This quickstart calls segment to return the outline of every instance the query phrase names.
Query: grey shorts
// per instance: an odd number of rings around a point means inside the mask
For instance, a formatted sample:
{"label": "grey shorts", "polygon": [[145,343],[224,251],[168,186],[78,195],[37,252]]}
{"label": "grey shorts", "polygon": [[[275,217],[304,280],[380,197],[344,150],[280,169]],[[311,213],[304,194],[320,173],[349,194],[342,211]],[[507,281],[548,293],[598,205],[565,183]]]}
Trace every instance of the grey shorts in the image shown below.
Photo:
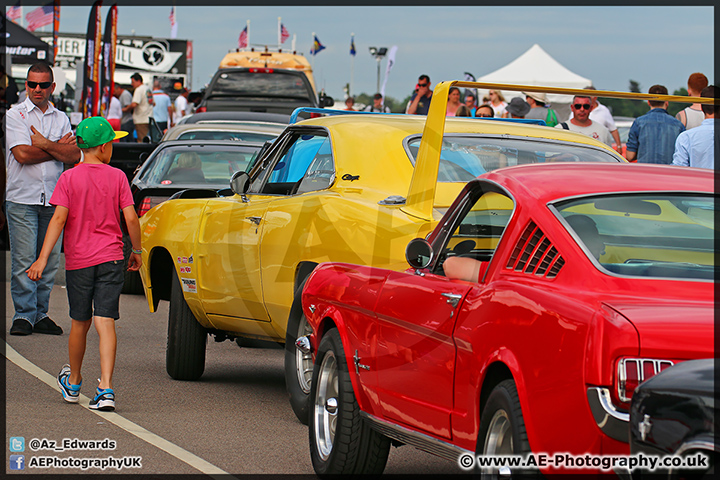
{"label": "grey shorts", "polygon": [[75,270],[66,270],[66,285],[69,307],[69,314],[72,319],[80,321],[90,320],[94,316],[106,317],[115,319],[119,319],[119,300],[124,282],[124,260],[117,260],[103,263],[98,265]]}

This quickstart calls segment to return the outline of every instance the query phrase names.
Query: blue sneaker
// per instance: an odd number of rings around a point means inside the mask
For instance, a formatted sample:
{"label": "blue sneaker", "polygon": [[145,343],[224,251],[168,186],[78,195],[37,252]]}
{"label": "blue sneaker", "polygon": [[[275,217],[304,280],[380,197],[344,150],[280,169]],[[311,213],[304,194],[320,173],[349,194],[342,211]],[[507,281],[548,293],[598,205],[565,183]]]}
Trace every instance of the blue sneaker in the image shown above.
{"label": "blue sneaker", "polygon": [[114,393],[113,389],[103,389],[97,388],[95,397],[89,403],[89,408],[92,409],[104,411],[113,411],[115,408]]}
{"label": "blue sneaker", "polygon": [[82,383],[75,385],[69,383],[69,378],[71,371],[70,366],[66,363],[62,368],[57,378],[57,381],[64,399],[66,402],[73,403],[77,403],[79,400],[79,394]]}

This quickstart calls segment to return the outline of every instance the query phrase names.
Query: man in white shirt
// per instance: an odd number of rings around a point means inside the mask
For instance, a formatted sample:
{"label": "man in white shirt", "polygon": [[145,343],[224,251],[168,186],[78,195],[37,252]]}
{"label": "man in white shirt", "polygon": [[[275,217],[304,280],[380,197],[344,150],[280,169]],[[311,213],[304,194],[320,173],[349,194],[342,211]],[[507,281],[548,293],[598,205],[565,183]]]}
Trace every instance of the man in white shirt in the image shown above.
{"label": "man in white shirt", "polygon": [[59,267],[61,241],[57,243],[49,258],[41,279],[35,282],[28,278],[26,271],[37,258],[49,223],[56,208],[48,204],[63,168],[63,164],[74,164],[80,160],[80,151],[73,136],[69,119],[66,114],[56,109],[49,100],[55,88],[52,69],[45,63],[39,62],[30,67],[25,84],[27,97],[23,102],[14,106],[6,113],[6,163],[7,173],[6,210],[11,252],[11,293],[15,310],[10,335],[29,335],[33,333],[60,335],[63,330],[48,317],[49,301],[56,273]]}
{"label": "man in white shirt", "polygon": [[562,128],[581,133],[596,139],[610,146],[612,145],[612,137],[606,127],[599,122],[594,121],[589,118],[592,107],[592,99],[588,96],[575,96],[571,105],[571,110],[574,114],[569,121],[558,124],[555,128]]}
{"label": "man in white shirt", "polygon": [[[622,155],[622,144],[619,133],[610,110],[604,105],[598,102],[597,97],[590,97],[591,101],[592,109],[589,116],[590,120],[603,124],[609,131],[616,145],[616,151]],[[596,88],[592,86],[587,86],[585,90],[596,90]],[[573,113],[571,108],[570,120],[573,118]]]}
{"label": "man in white shirt", "polygon": [[173,124],[176,126],[180,119],[187,114],[187,110],[188,100],[189,91],[184,87],[181,94],[176,98],[174,105]]}
{"label": "man in white shirt", "polygon": [[137,142],[142,143],[144,138],[149,134],[149,119],[152,115],[153,111],[152,95],[149,92],[148,88],[144,85],[142,76],[136,72],[131,77],[131,84],[134,89],[133,93],[132,102],[130,106],[133,113],[133,121],[135,125],[135,129],[137,134]]}

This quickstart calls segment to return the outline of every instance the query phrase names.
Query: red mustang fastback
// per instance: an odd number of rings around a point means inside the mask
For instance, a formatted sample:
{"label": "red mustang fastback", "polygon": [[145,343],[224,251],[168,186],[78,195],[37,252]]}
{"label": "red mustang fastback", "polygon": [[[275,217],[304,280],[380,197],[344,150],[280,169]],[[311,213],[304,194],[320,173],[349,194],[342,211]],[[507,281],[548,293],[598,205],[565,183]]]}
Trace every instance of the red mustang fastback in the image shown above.
{"label": "red mustang fastback", "polygon": [[[522,454],[628,455],[628,406],[636,385],[667,367],[684,360],[714,357],[713,332],[714,224],[713,172],[707,170],[668,166],[628,164],[542,164],[511,167],[491,172],[469,182],[432,233],[409,243],[406,255],[411,268],[403,272],[339,263],[325,263],[310,276],[302,296],[303,311],[313,332],[296,343],[314,354],[310,417],[310,450],[317,474],[383,472],[391,440],[458,461],[466,468],[473,457]],[[543,474],[560,471],[545,465]]]}

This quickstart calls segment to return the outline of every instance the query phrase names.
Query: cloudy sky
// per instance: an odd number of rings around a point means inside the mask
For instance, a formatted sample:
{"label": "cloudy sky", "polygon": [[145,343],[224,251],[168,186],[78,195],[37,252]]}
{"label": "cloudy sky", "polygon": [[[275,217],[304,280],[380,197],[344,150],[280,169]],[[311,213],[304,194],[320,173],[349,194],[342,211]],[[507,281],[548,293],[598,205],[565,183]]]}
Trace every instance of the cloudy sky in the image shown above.
{"label": "cloudy sky", "polygon": [[[409,6],[317,7],[177,6],[178,38],[194,40],[193,89],[199,89],[209,81],[225,53],[236,47],[239,33],[250,19],[250,44],[277,45],[277,20],[279,16],[292,36],[283,46],[288,49],[295,34],[297,51],[309,56],[313,31],[327,48],[312,58],[317,86],[336,98],[343,98],[343,85],[352,82],[352,94],[373,93],[376,89],[377,62],[368,51],[369,47],[398,47],[395,65],[388,79],[386,90],[388,96],[401,99],[410,93],[420,73],[428,74],[433,82],[463,78],[466,70],[479,77],[506,65],[537,43],[566,68],[592,81],[600,89],[627,91],[630,79],[637,81],[645,93],[652,84],[665,84],[670,91],[686,86],[687,77],[694,72],[703,72],[714,83],[714,12],[712,6],[688,7],[643,6],[575,7],[560,6],[544,7],[413,7]],[[153,7],[123,6],[120,1],[118,23],[119,33],[168,38],[170,33],[169,6]],[[90,7],[62,6],[60,31],[64,33],[82,33],[86,30]],[[355,35],[356,57],[349,55],[351,32]],[[381,83],[387,66],[384,59],[381,65]],[[103,22],[108,7],[102,7]]]}

